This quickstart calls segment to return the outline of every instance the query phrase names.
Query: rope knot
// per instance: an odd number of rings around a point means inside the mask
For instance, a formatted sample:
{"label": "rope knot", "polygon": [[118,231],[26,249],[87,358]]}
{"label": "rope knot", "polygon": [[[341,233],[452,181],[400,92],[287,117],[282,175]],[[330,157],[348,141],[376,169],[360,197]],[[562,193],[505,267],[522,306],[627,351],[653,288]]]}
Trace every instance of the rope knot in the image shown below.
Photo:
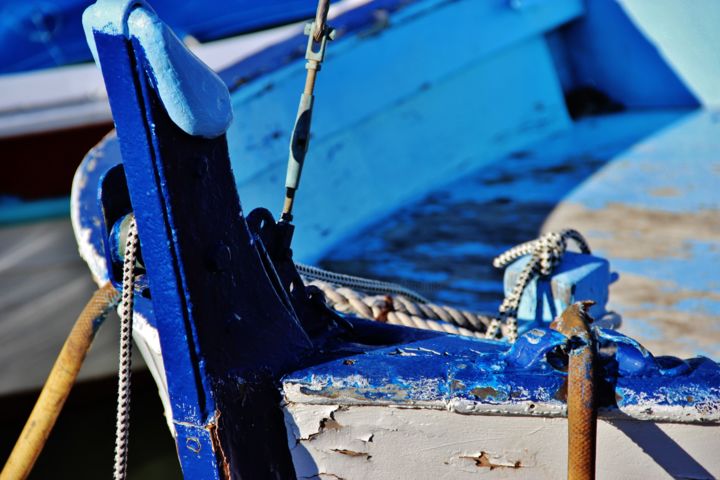
{"label": "rope knot", "polygon": [[530,255],[530,259],[518,276],[515,284],[511,292],[507,294],[499,308],[500,320],[493,323],[486,333],[487,338],[494,338],[497,334],[501,323],[506,324],[509,330],[508,340],[513,343],[517,337],[517,313],[523,292],[529,283],[537,276],[546,277],[550,275],[562,258],[567,248],[568,240],[574,240],[583,254],[591,254],[590,249],[584,237],[577,231],[573,229],[565,229],[558,232],[548,232],[536,239],[511,248],[494,259],[492,264],[496,268],[503,268],[523,256]]}

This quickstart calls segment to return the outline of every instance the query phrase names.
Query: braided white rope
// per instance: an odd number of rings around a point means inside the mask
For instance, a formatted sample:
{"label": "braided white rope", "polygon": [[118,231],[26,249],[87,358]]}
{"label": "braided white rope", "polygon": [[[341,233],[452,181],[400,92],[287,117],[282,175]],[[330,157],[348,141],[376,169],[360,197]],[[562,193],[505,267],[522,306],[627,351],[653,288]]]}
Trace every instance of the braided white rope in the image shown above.
{"label": "braided white rope", "polygon": [[530,260],[521,271],[511,292],[504,299],[499,309],[500,318],[492,321],[485,334],[486,338],[496,338],[501,324],[505,323],[509,331],[508,340],[513,344],[517,338],[517,311],[524,291],[528,284],[537,276],[548,276],[560,261],[567,248],[568,240],[574,240],[583,254],[591,254],[590,249],[584,237],[574,229],[566,229],[558,232],[549,232],[532,241],[524,243],[510,249],[497,257],[493,261],[493,266],[497,268],[503,268],[521,256],[532,255]]}
{"label": "braided white rope", "polygon": [[[342,313],[352,312],[364,318],[418,328],[428,329],[468,336],[496,339],[499,334],[513,344],[518,338],[517,313],[524,289],[537,275],[548,276],[560,261],[566,250],[568,241],[574,239],[582,253],[589,254],[590,249],[584,237],[576,230],[567,229],[557,232],[551,232],[512,248],[495,258],[492,264],[497,268],[503,268],[522,256],[533,255],[519,275],[514,288],[504,299],[499,309],[499,317],[495,317],[456,309],[448,306],[433,304],[415,292],[397,284],[336,273],[301,264],[296,265],[306,284],[315,286],[322,290],[329,305]],[[381,295],[366,295],[353,289]]]}
{"label": "braided white rope", "polygon": [[318,287],[323,293],[329,306],[342,313],[353,313],[363,318],[416,328],[426,329],[479,338],[484,338],[483,332],[493,317],[429,303],[418,303],[402,295],[366,295],[347,287],[342,287],[320,280],[306,281],[306,285]]}
{"label": "braided white rope", "polygon": [[121,330],[116,426],[114,473],[114,480],[124,480],[127,475],[131,388],[132,326],[134,298],[133,299],[135,277],[134,273],[137,254],[138,242],[136,223],[133,216],[128,229],[123,268],[123,278],[122,295],[119,309]]}

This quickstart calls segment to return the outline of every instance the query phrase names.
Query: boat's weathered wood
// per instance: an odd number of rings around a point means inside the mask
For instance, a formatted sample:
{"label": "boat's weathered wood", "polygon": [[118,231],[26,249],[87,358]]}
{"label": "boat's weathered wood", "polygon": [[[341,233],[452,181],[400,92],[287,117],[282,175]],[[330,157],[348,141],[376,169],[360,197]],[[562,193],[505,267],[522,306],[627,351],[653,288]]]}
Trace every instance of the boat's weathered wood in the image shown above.
{"label": "boat's weathered wood", "polygon": [[[301,323],[302,313],[293,299],[303,291],[300,284],[291,293],[280,266],[268,257],[276,246],[264,243],[270,221],[262,220],[251,229],[242,211],[229,161],[225,131],[232,116],[227,88],[213,72],[192,55],[148,6],[109,0],[100,1],[86,10],[83,20],[104,75],[124,163],[109,171],[96,186],[102,206],[100,234],[110,280],[118,282],[117,255],[111,251],[113,227],[132,210],[137,223],[145,274],[139,279],[135,307],[153,318],[161,345],[172,412],[172,425],[184,474],[190,478],[289,478],[294,472],[283,438],[283,426],[273,382],[284,372],[297,367],[312,345]],[[97,203],[84,206],[98,212]]]}
{"label": "boat's weathered wood", "polygon": [[[484,415],[466,416],[443,410],[378,406],[350,406],[341,404],[315,405],[289,402],[284,408],[289,442],[298,477],[322,480],[341,478],[348,480],[413,478],[418,480],[527,479],[559,479],[566,477],[567,447],[567,421],[561,418],[515,417]],[[716,454],[720,443],[720,427],[644,422],[627,419],[601,419],[598,423],[597,479],[602,480],[631,479],[716,478],[720,473],[720,457]]]}
{"label": "boat's weathered wood", "polygon": [[[535,330],[523,335],[511,349],[496,342],[448,336],[438,336],[338,358],[287,375],[283,381],[288,442],[299,477],[396,478],[401,474],[421,478],[469,478],[482,472],[492,478],[561,478],[566,475],[567,429],[564,417],[569,407],[565,400],[569,392],[556,347],[567,339],[557,332]],[[720,462],[715,453],[720,444],[720,409],[720,365],[706,358],[683,360],[667,357],[656,359],[633,341],[611,331],[594,331],[601,351],[594,368],[598,373],[595,396],[602,421],[598,426],[598,478],[635,478],[638,472],[647,471],[651,478],[715,478],[720,472]]]}

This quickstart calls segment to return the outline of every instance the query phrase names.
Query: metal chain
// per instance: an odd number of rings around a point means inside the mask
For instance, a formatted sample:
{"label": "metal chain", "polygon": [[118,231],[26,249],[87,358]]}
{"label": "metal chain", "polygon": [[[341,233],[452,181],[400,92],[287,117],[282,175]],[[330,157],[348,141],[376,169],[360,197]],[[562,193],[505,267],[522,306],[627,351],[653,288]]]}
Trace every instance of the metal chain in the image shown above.
{"label": "metal chain", "polygon": [[122,295],[119,309],[121,330],[119,364],[115,449],[114,470],[114,480],[124,480],[127,475],[128,447],[129,435],[131,388],[132,344],[132,327],[134,298],[135,266],[137,254],[138,242],[136,223],[133,216],[128,229],[123,268],[123,276]]}

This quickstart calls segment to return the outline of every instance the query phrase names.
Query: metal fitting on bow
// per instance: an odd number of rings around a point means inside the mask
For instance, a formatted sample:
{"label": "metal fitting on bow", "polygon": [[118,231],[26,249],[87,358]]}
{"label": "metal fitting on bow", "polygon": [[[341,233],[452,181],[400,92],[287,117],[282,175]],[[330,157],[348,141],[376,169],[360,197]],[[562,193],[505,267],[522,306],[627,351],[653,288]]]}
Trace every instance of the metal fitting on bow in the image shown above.
{"label": "metal fitting on bow", "polygon": [[595,303],[591,301],[581,301],[573,304],[551,323],[551,327],[568,337],[568,368],[567,391],[568,431],[568,480],[591,480],[595,478],[597,411],[595,368],[596,347],[593,333],[589,324],[593,321],[586,310]]}

